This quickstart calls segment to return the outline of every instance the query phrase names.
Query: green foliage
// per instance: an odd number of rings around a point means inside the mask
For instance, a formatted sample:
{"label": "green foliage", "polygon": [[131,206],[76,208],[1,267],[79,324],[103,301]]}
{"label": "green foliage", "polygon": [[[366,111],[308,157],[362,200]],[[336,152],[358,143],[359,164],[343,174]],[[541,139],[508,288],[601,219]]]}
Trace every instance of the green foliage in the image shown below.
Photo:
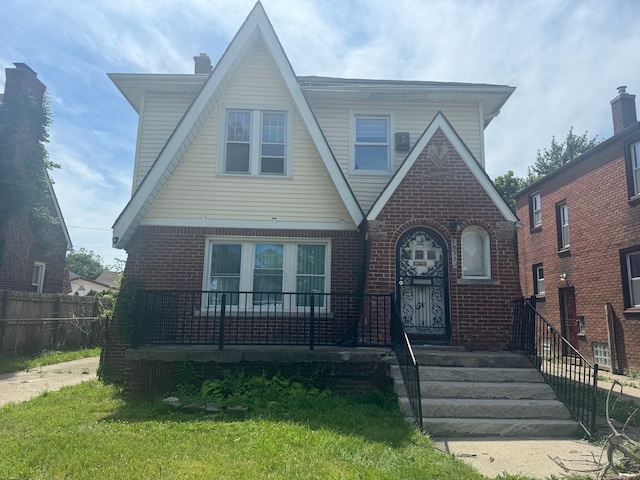
{"label": "green foliage", "polygon": [[499,176],[494,179],[494,184],[498,192],[511,210],[515,213],[516,209],[515,201],[512,197],[525,186],[525,182],[523,179],[516,176],[513,171],[509,170],[506,174]]}
{"label": "green foliage", "polygon": [[73,250],[67,253],[66,260],[66,264],[70,272],[72,272],[80,276],[92,280],[94,280],[108,268],[103,264],[103,260],[101,256],[97,254],[92,250],[89,251],[84,248],[80,248],[78,251]]}
{"label": "green foliage", "polygon": [[560,143],[553,136],[549,149],[545,148],[542,153],[538,150],[535,164],[529,167],[526,181],[527,185],[532,183],[543,177],[565,164],[569,162],[574,158],[589,150],[598,144],[599,140],[595,137],[591,139],[587,139],[587,132],[578,136],[573,133],[573,127],[571,127],[564,141]]}
{"label": "green foliage", "polygon": [[196,385],[199,375],[193,362],[188,355],[179,363],[176,379],[176,396],[177,396],[184,401],[190,401],[194,399],[198,396],[198,389]]}
{"label": "green foliage", "polygon": [[[41,103],[25,89],[16,95],[6,96],[0,106],[0,173],[0,229],[14,214],[24,214],[30,223],[35,238],[42,238],[47,227],[57,221],[43,203],[49,194],[48,189],[51,181],[47,172],[60,166],[50,161],[44,144],[48,142],[48,130],[51,120],[48,100],[45,94]],[[5,248],[0,248],[0,265],[3,252]]]}
{"label": "green foliage", "polygon": [[136,290],[143,287],[142,282],[135,277],[122,277],[115,307],[114,314],[117,318],[117,322],[120,333],[124,338],[130,341],[133,339],[135,314],[135,304]]}
{"label": "green foliage", "polygon": [[101,348],[94,348],[90,349],[83,349],[72,351],[68,351],[46,350],[34,356],[30,356],[11,358],[0,358],[0,374],[8,373],[32,369],[47,365],[70,361],[83,358],[94,357],[100,355]]}

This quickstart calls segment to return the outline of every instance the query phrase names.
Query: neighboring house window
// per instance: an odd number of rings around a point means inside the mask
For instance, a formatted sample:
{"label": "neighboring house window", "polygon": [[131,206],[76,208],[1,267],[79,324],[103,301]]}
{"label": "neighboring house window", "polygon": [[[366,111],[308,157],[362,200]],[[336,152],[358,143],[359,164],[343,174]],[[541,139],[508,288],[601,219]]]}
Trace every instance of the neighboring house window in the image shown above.
{"label": "neighboring house window", "polygon": [[633,307],[640,307],[640,251],[627,252],[625,256],[625,261],[627,286],[628,306]]}
{"label": "neighboring house window", "polygon": [[[207,276],[204,290],[229,293],[226,305],[236,306],[241,305],[267,306],[284,305],[285,310],[291,306],[309,306],[310,296],[297,294],[294,302],[282,293],[300,293],[315,294],[315,306],[324,307],[325,301],[322,294],[329,291],[329,242],[301,242],[265,239],[261,241],[225,240],[212,239],[209,243]],[[220,296],[212,293],[209,300],[209,307],[220,302]],[[240,294],[234,292],[246,292]]]}
{"label": "neighboring house window", "polygon": [[224,166],[224,173],[240,173],[258,175],[288,175],[288,149],[287,140],[288,134],[287,111],[274,111],[230,109],[226,111]]}
{"label": "neighboring house window", "polygon": [[544,282],[544,275],[543,264],[537,264],[533,266],[534,280],[534,293],[537,295],[544,295],[545,291]]}
{"label": "neighboring house window", "polygon": [[488,233],[482,228],[476,226],[466,227],[461,236],[462,250],[462,276],[469,278],[490,278],[491,274],[490,263],[490,242]]}
{"label": "neighboring house window", "polygon": [[570,246],[569,229],[569,225],[568,210],[566,202],[562,202],[557,205],[556,209],[558,228],[558,235],[559,249],[565,249]]}
{"label": "neighboring house window", "polygon": [[392,171],[391,158],[391,129],[389,116],[364,115],[355,115],[353,119],[353,128],[352,136],[353,154],[352,171],[371,173],[386,173]]}
{"label": "neighboring house window", "polygon": [[640,142],[632,144],[630,149],[631,157],[631,167],[633,183],[633,195],[640,195]]}
{"label": "neighboring house window", "polygon": [[47,264],[43,262],[35,262],[32,275],[32,292],[42,293],[43,291],[45,270]]}
{"label": "neighboring house window", "polygon": [[530,196],[530,201],[531,223],[531,229],[536,227],[541,226],[541,208],[540,193],[536,193]]}

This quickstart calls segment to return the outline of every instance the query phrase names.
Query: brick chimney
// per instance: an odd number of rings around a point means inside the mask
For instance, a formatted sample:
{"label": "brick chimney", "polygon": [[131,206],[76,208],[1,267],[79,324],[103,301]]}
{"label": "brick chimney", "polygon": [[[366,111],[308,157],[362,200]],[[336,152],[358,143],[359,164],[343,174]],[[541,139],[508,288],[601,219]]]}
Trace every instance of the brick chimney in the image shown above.
{"label": "brick chimney", "polygon": [[37,78],[37,73],[24,63],[14,63],[15,68],[9,68],[5,69],[6,77],[5,88],[3,100],[7,101],[11,98],[18,98],[21,94],[25,90],[35,98],[37,102],[41,102],[46,88],[44,84]]}
{"label": "brick chimney", "polygon": [[195,74],[204,74],[209,75],[212,70],[212,66],[210,57],[205,53],[200,53],[199,55],[194,57],[195,67]]}
{"label": "brick chimney", "polygon": [[633,124],[637,122],[635,100],[636,96],[626,93],[626,86],[621,86],[617,88],[618,90],[618,95],[611,102],[614,132],[614,135]]}

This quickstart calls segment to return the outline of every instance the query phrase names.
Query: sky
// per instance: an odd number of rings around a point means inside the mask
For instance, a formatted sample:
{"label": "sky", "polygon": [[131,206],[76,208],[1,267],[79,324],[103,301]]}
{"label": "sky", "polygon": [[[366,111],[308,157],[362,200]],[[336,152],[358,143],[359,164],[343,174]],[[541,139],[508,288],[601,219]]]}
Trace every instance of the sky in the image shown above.
{"label": "sky", "polygon": [[[617,86],[626,85],[628,93],[640,95],[640,0],[263,0],[263,4],[296,74],[357,78],[483,83],[513,86],[517,89],[485,131],[485,167],[491,179],[510,170],[523,177],[541,149],[549,146],[553,136],[562,141],[572,126],[575,133],[604,140],[613,135],[610,101],[617,95]],[[4,90],[4,69],[20,61],[30,66],[47,86],[53,122],[47,147],[51,160],[62,166],[52,173],[57,197],[75,249],[93,250],[107,264],[127,257],[124,251],[111,248],[111,227],[130,197],[137,130],[137,114],[107,77],[107,73],[193,73],[193,56],[205,51],[215,64],[254,5],[255,0],[2,0],[0,11],[0,92]]]}

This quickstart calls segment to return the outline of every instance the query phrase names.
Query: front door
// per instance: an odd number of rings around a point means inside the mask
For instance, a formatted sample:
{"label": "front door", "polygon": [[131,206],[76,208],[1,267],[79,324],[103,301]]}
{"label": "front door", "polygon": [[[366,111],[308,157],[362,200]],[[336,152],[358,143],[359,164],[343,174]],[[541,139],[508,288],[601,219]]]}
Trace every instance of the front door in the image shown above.
{"label": "front door", "polygon": [[435,231],[425,228],[415,228],[406,232],[401,236],[397,245],[396,255],[397,289],[400,302],[402,320],[408,335],[415,341],[442,343],[450,343],[450,328],[448,288],[448,256],[446,243]]}
{"label": "front door", "polygon": [[[562,334],[571,344],[576,350],[579,350],[579,342],[578,337],[579,329],[575,297],[575,292],[573,287],[560,289],[560,310],[562,321]],[[563,353],[568,354],[568,352]]]}

